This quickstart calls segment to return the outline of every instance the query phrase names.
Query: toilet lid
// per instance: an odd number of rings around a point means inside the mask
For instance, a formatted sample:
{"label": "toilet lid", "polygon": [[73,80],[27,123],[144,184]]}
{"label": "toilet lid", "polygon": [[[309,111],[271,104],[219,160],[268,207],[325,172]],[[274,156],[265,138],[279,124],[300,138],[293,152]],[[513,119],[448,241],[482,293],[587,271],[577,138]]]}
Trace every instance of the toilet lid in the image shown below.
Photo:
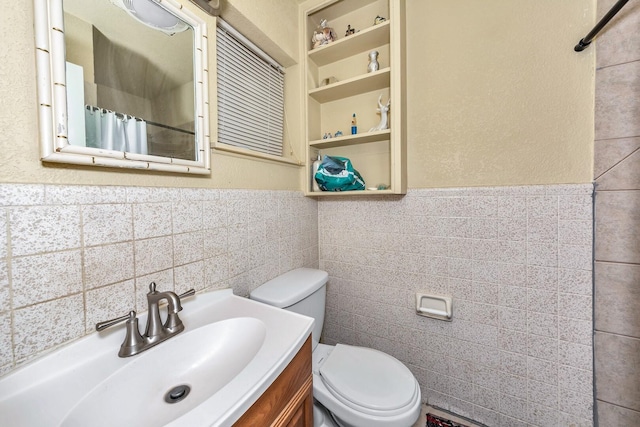
{"label": "toilet lid", "polygon": [[416,386],[414,377],[407,367],[399,361],[388,354],[373,349],[337,344],[327,359],[319,369],[320,376],[331,393],[345,403],[350,403],[365,408],[382,411],[389,411],[406,406],[412,402],[416,392]]}

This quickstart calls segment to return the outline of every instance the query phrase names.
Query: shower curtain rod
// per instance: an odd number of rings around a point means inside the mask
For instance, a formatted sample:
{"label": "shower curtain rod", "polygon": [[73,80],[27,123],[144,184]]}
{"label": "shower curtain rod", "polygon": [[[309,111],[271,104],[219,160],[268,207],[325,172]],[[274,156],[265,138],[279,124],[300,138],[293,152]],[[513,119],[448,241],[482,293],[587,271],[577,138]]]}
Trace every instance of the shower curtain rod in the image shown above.
{"label": "shower curtain rod", "polygon": [[603,28],[622,8],[629,0],[618,0],[617,2],[609,11],[596,25],[574,48],[575,52],[580,52],[587,48],[595,37]]}

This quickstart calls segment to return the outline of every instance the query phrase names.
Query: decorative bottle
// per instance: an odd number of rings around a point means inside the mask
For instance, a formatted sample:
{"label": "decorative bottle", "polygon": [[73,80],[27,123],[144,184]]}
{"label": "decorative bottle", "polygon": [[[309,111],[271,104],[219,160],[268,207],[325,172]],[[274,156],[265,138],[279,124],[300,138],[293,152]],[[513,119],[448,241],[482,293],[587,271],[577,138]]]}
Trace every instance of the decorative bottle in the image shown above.
{"label": "decorative bottle", "polygon": [[357,124],[356,115],[357,114],[353,113],[351,123],[351,134],[353,135],[357,134]]}

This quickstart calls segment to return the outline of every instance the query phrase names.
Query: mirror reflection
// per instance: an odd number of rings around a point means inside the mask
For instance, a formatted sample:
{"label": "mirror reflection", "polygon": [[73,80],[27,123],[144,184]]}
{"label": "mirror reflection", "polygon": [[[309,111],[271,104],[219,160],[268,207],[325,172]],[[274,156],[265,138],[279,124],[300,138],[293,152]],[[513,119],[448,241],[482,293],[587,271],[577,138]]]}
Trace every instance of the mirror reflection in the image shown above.
{"label": "mirror reflection", "polygon": [[194,79],[194,29],[150,0],[64,0],[68,127],[68,140],[70,145],[197,161],[199,152],[196,142]]}

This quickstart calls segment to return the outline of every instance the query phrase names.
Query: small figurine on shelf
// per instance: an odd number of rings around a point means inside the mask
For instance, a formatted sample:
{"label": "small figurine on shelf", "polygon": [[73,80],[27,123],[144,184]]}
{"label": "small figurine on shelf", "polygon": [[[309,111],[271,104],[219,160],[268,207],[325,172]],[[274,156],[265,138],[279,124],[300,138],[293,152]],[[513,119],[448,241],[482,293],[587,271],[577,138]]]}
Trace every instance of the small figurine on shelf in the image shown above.
{"label": "small figurine on shelf", "polygon": [[381,23],[386,21],[386,18],[382,17],[378,15],[374,19],[374,24],[372,25],[377,25]]}
{"label": "small figurine on shelf", "polygon": [[329,132],[328,132],[323,135],[322,139],[329,139],[333,138],[333,135]]}
{"label": "small figurine on shelf", "polygon": [[378,101],[379,108],[376,110],[380,112],[381,118],[379,124],[375,127],[374,127],[369,130],[370,132],[377,131],[385,130],[389,128],[388,118],[388,114],[390,106],[390,98],[385,106],[381,102],[382,95],[380,95]]}
{"label": "small figurine on shelf", "polygon": [[374,72],[379,70],[379,64],[377,60],[378,55],[378,51],[372,50],[369,54],[369,61],[367,69],[368,74],[369,73]]}
{"label": "small figurine on shelf", "polygon": [[351,28],[351,27],[352,26],[348,25],[346,30],[345,37],[349,36],[350,35],[355,34],[356,31],[355,28]]}
{"label": "small figurine on shelf", "polygon": [[316,28],[312,37],[312,48],[316,48],[320,46],[328,44],[336,40],[337,36],[333,29],[333,28],[327,26],[327,19],[322,19],[320,25],[320,26]]}
{"label": "small figurine on shelf", "polygon": [[320,88],[321,87],[338,82],[338,80],[333,76],[331,76],[327,78],[321,80],[320,84]]}
{"label": "small figurine on shelf", "polygon": [[353,135],[357,134],[357,122],[356,115],[357,114],[353,113],[351,123],[351,134]]}
{"label": "small figurine on shelf", "polygon": [[336,131],[334,135],[334,137],[337,137],[335,138],[343,136],[343,132],[339,130],[340,131]]}

